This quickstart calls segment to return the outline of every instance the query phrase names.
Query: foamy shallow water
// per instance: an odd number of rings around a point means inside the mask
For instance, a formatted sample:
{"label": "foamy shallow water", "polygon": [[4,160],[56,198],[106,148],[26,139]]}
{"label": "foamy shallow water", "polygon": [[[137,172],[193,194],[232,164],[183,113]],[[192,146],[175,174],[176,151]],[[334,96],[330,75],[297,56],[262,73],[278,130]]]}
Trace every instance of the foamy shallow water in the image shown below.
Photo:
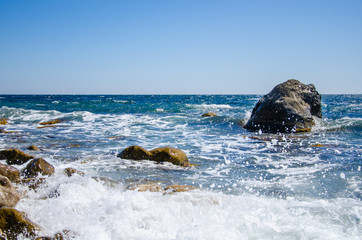
{"label": "foamy shallow water", "polygon": [[[88,177],[65,177],[60,173],[48,180],[49,186],[36,192],[29,191],[26,197],[18,204],[17,209],[27,211],[29,217],[43,227],[43,234],[51,235],[62,229],[74,230],[77,234],[76,239],[359,239],[361,233],[360,224],[362,209],[359,200],[346,198],[326,199],[296,199],[290,196],[285,199],[245,193],[238,195],[231,195],[205,190],[196,190],[183,193],[167,194],[148,192],[140,192],[125,190],[122,184],[111,187]],[[59,197],[42,199],[43,196],[47,196],[56,190]]]}
{"label": "foamy shallow water", "polygon": [[[247,119],[259,96],[4,96],[0,100],[0,118],[7,118],[10,124],[2,126],[5,130],[17,132],[0,135],[0,149],[17,148],[24,150],[31,144],[37,145],[43,151],[31,153],[37,157],[42,157],[55,166],[57,174],[47,179],[47,183],[35,192],[24,186],[18,186],[24,196],[15,208],[26,212],[29,218],[42,227],[42,235],[52,235],[65,229],[74,232],[76,239],[359,239],[362,234],[362,175],[361,140],[362,112],[361,95],[347,96],[323,96],[323,116],[311,133],[279,135],[246,132],[238,123]],[[158,164],[148,161],[134,161],[117,158],[118,152],[131,145],[140,145],[148,149],[169,145],[185,150],[191,163],[197,163],[198,167],[184,168],[168,164]],[[188,184],[201,189],[183,193],[167,194],[126,190],[131,183],[148,181],[156,182],[163,186],[174,184]],[[37,128],[40,122],[57,118],[66,120],[54,128]],[[66,177],[62,172],[65,167],[72,167],[85,172],[85,176]],[[219,116],[212,118],[200,118],[201,114],[210,111],[216,112]]]}

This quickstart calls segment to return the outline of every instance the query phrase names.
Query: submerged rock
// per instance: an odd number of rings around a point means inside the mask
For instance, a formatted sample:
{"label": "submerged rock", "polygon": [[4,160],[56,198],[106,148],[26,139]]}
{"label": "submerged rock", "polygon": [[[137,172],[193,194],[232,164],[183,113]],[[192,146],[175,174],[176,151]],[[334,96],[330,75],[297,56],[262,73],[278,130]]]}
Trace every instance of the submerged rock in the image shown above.
{"label": "submerged rock", "polygon": [[20,195],[12,185],[10,181],[7,177],[3,176],[0,176],[0,207],[13,207],[18,203],[20,199]]}
{"label": "submerged rock", "polygon": [[165,191],[169,193],[179,192],[183,192],[199,189],[198,187],[187,185],[182,185],[175,184],[165,187]]}
{"label": "submerged rock", "polygon": [[32,145],[27,148],[27,149],[31,151],[39,151],[41,150],[37,147],[38,146]]}
{"label": "submerged rock", "polygon": [[0,151],[0,159],[6,159],[7,164],[12,164],[21,165],[28,161],[29,160],[34,158],[34,157],[21,151],[17,149],[11,149],[7,150],[4,150]]}
{"label": "submerged rock", "polygon": [[54,119],[56,120],[52,120],[44,122],[41,122],[38,124],[43,125],[51,125],[63,122],[66,120],[63,119]]}
{"label": "submerged rock", "polygon": [[313,117],[322,118],[321,105],[321,95],[316,90],[314,85],[312,84],[307,85],[303,84],[297,80],[292,79],[278,85],[270,92],[262,97],[258,102],[254,108],[251,116],[244,128],[252,131],[259,130],[266,132],[276,133],[303,132],[315,125]]}
{"label": "submerged rock", "polygon": [[54,167],[45,160],[41,158],[36,158],[38,159],[33,159],[25,168],[22,172],[26,177],[36,177],[39,173],[42,175],[48,175],[48,176],[52,175],[55,171]]}
{"label": "submerged rock", "polygon": [[213,112],[208,112],[210,113],[206,113],[201,116],[202,117],[214,117],[219,116],[217,114]]}
{"label": "submerged rock", "polygon": [[46,184],[46,180],[45,178],[41,178],[37,177],[38,178],[26,178],[21,180],[21,183],[27,185],[28,188],[36,191],[39,187],[45,184]]}
{"label": "submerged rock", "polygon": [[32,238],[36,236],[36,231],[40,231],[40,227],[34,223],[29,220],[23,213],[13,208],[5,207],[4,207],[0,209],[0,229],[6,237],[6,239],[11,240],[17,240],[19,235],[23,235],[26,237],[30,237]]}
{"label": "submerged rock", "polygon": [[8,123],[7,119],[1,118],[0,119],[0,125],[4,125],[8,124]]}
{"label": "submerged rock", "polygon": [[70,168],[65,168],[64,170],[64,174],[68,176],[69,177],[73,176],[75,174],[82,176],[86,175],[85,174],[85,173],[80,171],[73,168],[68,167]]}
{"label": "submerged rock", "polygon": [[20,172],[17,168],[3,164],[0,164],[0,175],[3,176],[7,177],[10,181],[16,183],[20,182]]}
{"label": "submerged rock", "polygon": [[175,184],[164,187],[163,187],[158,183],[142,183],[144,184],[132,185],[127,189],[131,190],[135,190],[139,192],[147,192],[145,191],[154,192],[161,192],[165,194],[168,193],[184,192],[199,189],[199,188],[193,186],[185,185],[181,185]]}

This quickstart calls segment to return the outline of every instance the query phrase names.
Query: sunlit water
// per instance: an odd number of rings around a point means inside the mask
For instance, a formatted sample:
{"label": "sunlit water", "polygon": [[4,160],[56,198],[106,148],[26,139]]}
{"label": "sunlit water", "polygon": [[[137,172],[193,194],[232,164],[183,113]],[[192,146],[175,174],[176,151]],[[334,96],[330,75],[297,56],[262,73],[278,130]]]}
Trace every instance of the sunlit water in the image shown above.
{"label": "sunlit water", "polygon": [[[56,174],[47,179],[47,184],[35,191],[19,185],[19,190],[27,192],[15,208],[26,212],[29,218],[42,227],[41,235],[52,235],[65,229],[75,232],[75,239],[359,239],[362,234],[362,160],[361,156],[362,110],[362,95],[322,95],[323,119],[318,121],[311,133],[280,135],[247,132],[238,122],[248,120],[253,107],[261,96],[251,95],[149,96],[1,96],[0,98],[0,118],[8,118],[9,124],[0,127],[13,133],[0,134],[0,149],[17,148],[29,153],[26,149],[29,145],[37,145],[43,151],[30,153],[38,157],[42,157],[55,166]],[[183,150],[197,167],[185,168],[168,164],[159,164],[149,161],[134,161],[117,158],[119,152],[130,145],[139,145],[149,150],[157,147],[172,146]],[[188,192],[171,194],[131,191],[126,188],[136,182],[142,183],[148,181],[155,182],[163,186],[174,184],[188,184],[201,189]],[[79,176],[67,177],[62,173],[65,167],[73,167],[86,173],[85,177]],[[39,123],[55,119],[66,120],[51,128],[39,128]],[[205,112],[216,112],[218,117],[200,117]],[[25,166],[16,166],[21,169]]]}

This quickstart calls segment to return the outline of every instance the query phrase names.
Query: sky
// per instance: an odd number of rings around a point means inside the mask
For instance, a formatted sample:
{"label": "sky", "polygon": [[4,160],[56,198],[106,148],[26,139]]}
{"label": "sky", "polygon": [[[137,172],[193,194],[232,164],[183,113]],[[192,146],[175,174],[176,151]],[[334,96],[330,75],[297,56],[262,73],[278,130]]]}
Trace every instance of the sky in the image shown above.
{"label": "sky", "polygon": [[127,1],[75,0],[0,0],[0,94],[266,94],[276,85],[292,78],[297,79],[306,84],[313,83],[321,94],[362,94],[362,0],[273,0],[131,0]]}

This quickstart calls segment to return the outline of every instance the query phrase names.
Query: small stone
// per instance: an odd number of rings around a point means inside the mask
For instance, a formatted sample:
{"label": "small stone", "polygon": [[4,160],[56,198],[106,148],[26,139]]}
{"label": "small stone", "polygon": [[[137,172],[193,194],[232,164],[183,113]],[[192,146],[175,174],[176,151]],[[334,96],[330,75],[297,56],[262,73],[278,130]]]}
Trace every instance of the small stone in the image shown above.
{"label": "small stone", "polygon": [[65,121],[60,119],[54,119],[56,120],[52,120],[44,122],[38,123],[41,125],[51,125],[63,122]]}
{"label": "small stone", "polygon": [[1,118],[0,121],[0,125],[4,125],[8,124],[8,123],[7,119]]}
{"label": "small stone", "polygon": [[37,147],[38,146],[32,145],[27,148],[27,149],[31,151],[39,151],[41,150]]}
{"label": "small stone", "polygon": [[73,168],[68,168],[64,169],[64,174],[68,176],[69,177],[73,176],[75,174],[79,174],[77,175],[84,176],[85,174],[85,173],[80,171]]}
{"label": "small stone", "polygon": [[218,115],[217,114],[213,112],[209,112],[209,113],[202,114],[202,117],[217,117]]}
{"label": "small stone", "polygon": [[317,143],[319,144],[314,144],[310,146],[313,147],[317,147],[315,148],[320,147],[324,147],[324,145]]}

